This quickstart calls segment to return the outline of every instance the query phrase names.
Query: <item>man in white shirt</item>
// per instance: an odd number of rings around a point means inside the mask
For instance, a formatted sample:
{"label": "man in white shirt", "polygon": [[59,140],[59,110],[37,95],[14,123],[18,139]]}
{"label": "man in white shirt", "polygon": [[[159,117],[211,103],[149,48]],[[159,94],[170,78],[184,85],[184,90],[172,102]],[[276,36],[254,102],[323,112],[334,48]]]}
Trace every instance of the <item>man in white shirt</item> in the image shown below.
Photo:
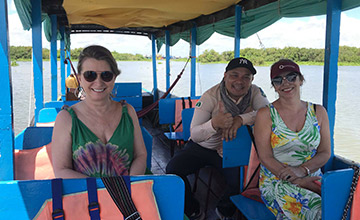
{"label": "man in white shirt", "polygon": [[166,173],[179,175],[185,181],[185,214],[192,220],[204,218],[204,214],[198,202],[194,197],[191,191],[191,187],[187,179],[187,175],[194,173],[203,167],[208,166],[212,166],[218,168],[223,174],[227,183],[227,187],[223,196],[218,203],[216,211],[221,219],[230,219],[236,210],[229,198],[230,196],[238,193],[239,183],[238,172],[238,168],[222,168],[222,140],[230,140],[236,137],[236,130],[243,125],[251,125],[254,123],[257,110],[265,106],[269,103],[263,91],[258,87],[252,83],[256,71],[252,63],[248,59],[239,57],[230,61],[227,66],[222,81],[205,92],[196,105],[194,114],[191,125],[191,136],[189,142],[185,145],[184,149],[180,151],[172,158],[167,166]]}

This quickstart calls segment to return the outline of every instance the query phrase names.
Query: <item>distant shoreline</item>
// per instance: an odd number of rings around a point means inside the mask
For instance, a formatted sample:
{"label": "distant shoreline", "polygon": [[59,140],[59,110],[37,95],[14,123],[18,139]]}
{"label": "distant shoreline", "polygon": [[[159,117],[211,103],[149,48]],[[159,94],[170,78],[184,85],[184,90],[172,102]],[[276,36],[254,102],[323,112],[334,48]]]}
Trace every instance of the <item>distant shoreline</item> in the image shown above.
{"label": "distant shoreline", "polygon": [[[322,62],[296,62],[300,65],[315,66],[322,66],[325,64]],[[360,66],[360,63],[352,62],[338,62],[338,65],[341,66]],[[27,59],[20,59],[18,60],[12,60],[11,62],[11,66],[17,66],[17,62],[31,62],[31,60]],[[117,60],[117,62],[126,62],[133,61],[131,62],[146,61],[151,62],[151,60],[149,59],[146,59],[142,60]],[[225,64],[229,62],[225,61],[220,61],[218,62],[198,62],[196,63],[203,64],[216,64],[223,63]],[[171,59],[171,61],[180,62],[186,62],[187,60],[187,58],[181,58],[179,59]],[[272,64],[272,62],[265,62],[264,64],[258,65],[255,64],[255,66],[271,66]],[[157,63],[160,63],[165,62],[165,59],[157,59]],[[43,59],[43,61],[50,61],[50,59]],[[58,61],[60,61],[59,58]],[[73,60],[76,61],[78,60]]]}
{"label": "distant shoreline", "polygon": [[[301,65],[311,65],[322,66],[324,65],[325,53],[324,49],[291,47],[287,47],[283,48],[266,48],[262,49],[248,48],[241,49],[240,52],[241,56],[245,57],[250,60],[256,66],[269,66],[273,63],[282,58],[287,58],[292,60]],[[212,49],[210,49],[196,55],[196,62],[201,64],[224,63],[229,62],[234,56],[234,51],[226,51],[219,53]],[[339,46],[338,62],[339,66],[360,66],[360,48],[345,46]],[[17,61],[31,61],[32,57],[32,48],[23,46],[11,46],[10,51],[12,63],[16,64]],[[120,53],[113,50],[112,54],[117,61],[151,61],[152,56],[138,54]],[[71,57],[73,61],[77,60],[83,48],[76,48],[71,50]],[[50,60],[50,50],[43,47],[42,56],[43,60]],[[185,62],[189,57],[177,57],[171,56],[172,60],[170,61],[181,61]],[[160,54],[156,54],[157,63],[162,63],[166,58]],[[60,52],[58,49],[57,54],[57,59],[60,60]]]}
{"label": "distant shoreline", "polygon": [[[325,64],[322,62],[298,62],[296,63],[300,65],[317,66],[322,66]],[[360,63],[352,62],[338,62],[338,65],[341,66],[360,66]],[[198,62],[196,63],[205,64],[214,64],[223,63],[227,64],[229,62],[225,61],[220,61],[218,62]],[[258,65],[255,64],[255,66],[270,66],[274,63],[270,62],[265,62],[264,64]],[[185,58],[180,58],[182,59],[171,60],[174,61],[182,61],[186,62],[187,59]]]}

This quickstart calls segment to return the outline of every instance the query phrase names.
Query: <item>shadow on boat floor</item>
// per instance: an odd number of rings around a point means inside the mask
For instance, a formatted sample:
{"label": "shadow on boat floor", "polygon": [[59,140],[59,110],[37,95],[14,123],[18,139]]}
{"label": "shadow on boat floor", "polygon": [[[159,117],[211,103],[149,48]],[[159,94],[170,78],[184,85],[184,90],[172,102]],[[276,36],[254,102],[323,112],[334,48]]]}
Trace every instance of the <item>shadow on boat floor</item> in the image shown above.
{"label": "shadow on boat floor", "polygon": [[[151,171],[155,174],[165,174],[166,165],[171,160],[170,151],[170,141],[164,136],[163,131],[159,128],[154,127],[152,122],[148,119],[145,118],[143,121],[143,125],[149,132],[153,137],[152,163],[152,167]],[[216,214],[215,211],[217,201],[222,192],[225,183],[221,175],[217,170],[213,169],[213,176],[211,184],[211,190],[209,194],[209,200],[206,215],[206,220],[215,220],[219,219]],[[206,202],[206,198],[209,178],[212,168],[207,167],[200,170],[199,179],[198,178],[197,189],[195,195],[198,199],[205,211]],[[193,187],[195,180],[195,175],[189,175],[188,178]],[[180,149],[176,148],[175,152]]]}

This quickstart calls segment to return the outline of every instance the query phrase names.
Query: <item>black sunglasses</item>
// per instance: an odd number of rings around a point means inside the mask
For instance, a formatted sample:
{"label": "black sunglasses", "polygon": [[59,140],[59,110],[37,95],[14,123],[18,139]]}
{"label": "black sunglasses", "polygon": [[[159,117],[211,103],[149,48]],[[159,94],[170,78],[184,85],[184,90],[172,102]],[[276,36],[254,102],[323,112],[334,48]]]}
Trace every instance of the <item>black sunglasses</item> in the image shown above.
{"label": "black sunglasses", "polygon": [[[86,81],[91,82],[95,81],[98,75],[96,71],[85,71],[83,74]],[[105,82],[109,82],[114,78],[114,74],[110,71],[102,71],[100,75],[101,79]]]}
{"label": "black sunglasses", "polygon": [[274,77],[271,81],[273,85],[278,86],[282,84],[285,79],[289,82],[291,83],[295,82],[296,78],[299,75],[295,72],[292,72],[290,73],[285,76],[280,76]]}

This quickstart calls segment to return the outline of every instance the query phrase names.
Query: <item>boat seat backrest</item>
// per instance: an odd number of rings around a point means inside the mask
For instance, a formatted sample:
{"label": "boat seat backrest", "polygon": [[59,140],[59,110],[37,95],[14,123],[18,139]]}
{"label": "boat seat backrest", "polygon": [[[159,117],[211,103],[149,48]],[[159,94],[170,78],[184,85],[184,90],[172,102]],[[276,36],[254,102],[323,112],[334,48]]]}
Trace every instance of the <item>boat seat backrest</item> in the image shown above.
{"label": "boat seat backrest", "polygon": [[115,83],[112,93],[114,97],[111,98],[116,101],[126,100],[126,102],[132,105],[136,111],[138,111],[142,109],[143,100],[142,99],[142,83],[138,82],[130,83]]}
{"label": "boat seat backrest", "polygon": [[36,148],[41,147],[50,143],[52,138],[53,127],[28,127],[24,132],[23,142],[23,146],[22,149],[32,149]]}
{"label": "boat seat backrest", "polygon": [[324,174],[322,178],[321,194],[322,200],[322,219],[326,220],[337,219],[341,219],[345,205],[348,199],[350,191],[352,179],[354,173],[353,169],[348,168],[346,169],[337,170],[333,171],[329,171]]}
{"label": "boat seat backrest", "polygon": [[[115,83],[112,93],[114,97],[112,99],[116,101],[125,100],[134,107],[136,111],[138,111],[142,109],[142,83],[138,82],[132,82],[134,83],[128,82],[130,83]],[[51,101],[44,104],[45,108],[55,108],[60,110],[64,105],[71,106],[74,104],[78,103],[80,101]]]}
{"label": "boat seat backrest", "polygon": [[[183,130],[183,121],[182,112],[184,109],[193,108],[194,108],[199,99],[193,99],[189,97],[185,98],[183,97],[180,99],[175,100],[175,116],[174,131],[177,132],[182,132]],[[186,140],[186,138],[183,139]],[[191,118],[192,120],[192,117]]]}
{"label": "boat seat backrest", "polygon": [[236,167],[247,166],[249,162],[250,154],[252,145],[252,141],[246,126],[242,126],[238,129],[237,133],[236,138],[230,141],[223,141],[223,167]]}
{"label": "boat seat backrest", "polygon": [[[169,98],[161,99],[159,102],[159,124],[173,124],[177,121],[175,119],[176,111],[176,100],[180,100],[183,98],[179,97],[176,97],[178,98]],[[200,98],[199,96],[194,96],[196,97],[190,97],[191,100],[196,100]],[[186,101],[189,98],[185,98]],[[183,108],[181,108],[180,113],[182,109]]]}
{"label": "boat seat backrest", "polygon": [[187,108],[182,110],[182,115],[183,133],[183,138],[184,140],[188,140],[190,137],[191,136],[190,131],[191,122],[193,117],[194,112],[194,108]]}
{"label": "boat seat backrest", "polygon": [[46,108],[54,108],[61,109],[64,105],[71,106],[79,102],[80,101],[74,100],[76,101],[50,101],[45,103],[44,106]]}
{"label": "boat seat backrest", "polygon": [[54,125],[58,112],[62,111],[61,110],[60,108],[50,107],[46,108],[42,108],[39,112],[38,121],[37,119],[36,126],[39,127],[49,127],[54,126]]}
{"label": "boat seat backrest", "polygon": [[[48,200],[52,199],[52,180],[32,180],[28,181],[1,181],[0,186],[0,195],[1,219],[37,219],[36,216]],[[152,196],[156,198],[156,203],[161,219],[170,220],[184,220],[184,183],[181,178],[175,175],[145,175],[143,176],[131,176],[130,179],[133,183],[148,180],[153,180],[152,188],[153,194]],[[62,200],[64,204],[67,200],[67,196],[80,194],[87,191],[87,184],[86,179],[63,179],[61,187],[62,191],[60,195],[63,195]],[[97,189],[104,188],[104,184],[100,178],[97,178],[96,183]],[[107,209],[106,206],[101,206],[101,199],[100,202],[100,212],[106,213]],[[78,219],[90,219],[90,216],[84,216],[84,218],[75,218]],[[119,219],[119,216],[113,216],[113,219]],[[52,219],[51,213],[47,219]],[[88,200],[87,195],[84,201]]]}
{"label": "boat seat backrest", "polygon": [[142,126],[141,125],[141,129],[143,138],[147,152],[147,168],[150,169],[151,169],[151,165],[152,151],[153,138],[149,132]]}

